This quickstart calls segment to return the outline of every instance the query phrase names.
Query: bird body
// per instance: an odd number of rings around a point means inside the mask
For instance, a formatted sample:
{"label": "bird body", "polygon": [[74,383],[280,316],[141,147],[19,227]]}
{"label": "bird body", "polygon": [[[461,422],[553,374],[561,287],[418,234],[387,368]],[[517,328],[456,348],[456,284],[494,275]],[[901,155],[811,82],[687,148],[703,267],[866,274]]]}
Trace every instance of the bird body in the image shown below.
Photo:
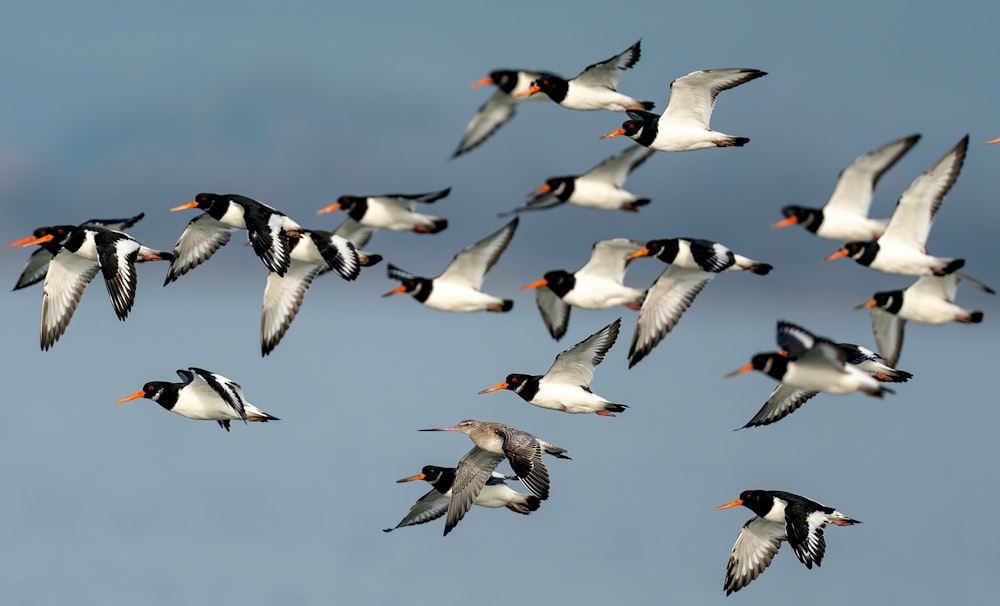
{"label": "bird body", "polygon": [[627,406],[623,404],[613,403],[591,391],[590,384],[595,370],[617,338],[621,322],[619,318],[583,341],[559,354],[545,375],[508,374],[504,382],[478,392],[482,394],[504,389],[513,391],[528,403],[544,408],[570,413],[595,413],[602,416],[614,416],[614,412],[623,412]]}
{"label": "bird body", "polygon": [[500,423],[465,420],[454,426],[422,430],[420,431],[452,431],[464,433],[476,444],[460,461],[457,467],[452,496],[448,506],[444,535],[448,534],[465,515],[500,461],[506,458],[517,476],[529,491],[540,500],[546,500],[549,495],[550,482],[548,472],[541,458],[543,452],[560,458],[569,459],[565,449],[550,444],[520,429]]}
{"label": "bird body", "polygon": [[860,523],[836,510],[804,497],[783,491],[761,490],[749,490],[741,493],[740,498],[715,508],[716,511],[742,505],[754,512],[756,516],[745,523],[735,543],[728,562],[724,586],[727,595],[740,590],[759,576],[771,562],[783,541],[787,541],[800,561],[810,570],[814,565],[819,566],[824,558],[826,545],[823,530],[826,525],[830,523],[840,526],[848,526]]}
{"label": "bird body", "polygon": [[198,420],[215,420],[225,431],[230,431],[230,420],[240,420],[247,422],[265,422],[279,419],[261,410],[246,400],[241,386],[222,375],[198,368],[192,367],[187,370],[176,370],[183,382],[176,383],[156,381],[146,383],[142,390],[119,399],[116,403],[123,403],[134,399],[145,398],[153,400],[167,410],[188,418]]}
{"label": "bird body", "polygon": [[442,218],[415,212],[416,204],[421,203],[429,204],[447,196],[450,192],[450,187],[443,190],[421,194],[388,194],[376,196],[341,196],[337,202],[319,210],[318,215],[339,210],[343,210],[361,225],[366,227],[394,231],[410,231],[427,234],[437,233],[445,229],[448,224],[447,220]]}
{"label": "bird body", "polygon": [[763,71],[746,68],[722,68],[692,72],[673,81],[670,86],[670,100],[662,115],[630,108],[628,112],[630,119],[622,124],[621,128],[603,135],[602,139],[623,135],[630,137],[641,145],[660,151],[668,152],[691,151],[716,147],[744,146],[750,140],[745,137],[736,137],[712,130],[709,125],[716,98],[719,93],[767,74]]}
{"label": "bird body", "polygon": [[534,81],[546,75],[540,72],[521,70],[510,70],[502,69],[491,72],[489,76],[473,83],[472,88],[493,85],[497,87],[494,93],[481,105],[472,119],[468,124],[462,139],[453,154],[453,158],[468,152],[481,144],[490,137],[502,126],[514,117],[518,103],[523,100],[546,98],[541,92],[531,93],[521,96],[517,95],[528,90]]}

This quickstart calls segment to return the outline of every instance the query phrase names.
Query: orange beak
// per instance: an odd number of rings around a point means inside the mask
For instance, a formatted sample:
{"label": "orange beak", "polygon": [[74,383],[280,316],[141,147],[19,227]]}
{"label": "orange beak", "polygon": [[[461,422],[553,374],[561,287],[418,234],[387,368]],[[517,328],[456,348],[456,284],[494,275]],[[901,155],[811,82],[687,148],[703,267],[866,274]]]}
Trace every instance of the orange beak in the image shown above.
{"label": "orange beak", "polygon": [[402,294],[406,292],[406,288],[405,285],[402,285],[382,295],[383,298],[386,297],[399,294]]}
{"label": "orange beak", "polygon": [[499,390],[508,388],[508,384],[505,382],[499,384],[483,390],[476,395],[481,395],[487,393],[493,392]]}
{"label": "orange beak", "polygon": [[405,478],[399,480],[395,483],[401,483],[413,481],[423,480],[426,476],[422,473],[418,473],[418,474]]}
{"label": "orange beak", "polygon": [[625,259],[629,260],[645,256],[649,256],[650,252],[648,248],[644,248],[626,256]]}
{"label": "orange beak", "polygon": [[729,508],[743,505],[743,501],[740,499],[736,499],[736,500],[720,506],[714,508],[715,511],[717,511]]}
{"label": "orange beak", "polygon": [[478,88],[490,85],[494,83],[492,77],[486,77],[482,79],[475,82],[470,85],[470,88]]}
{"label": "orange beak", "polygon": [[[747,364],[723,376],[726,378],[728,378],[742,374],[752,371],[754,368],[752,363],[747,363]],[[739,503],[735,503],[738,505]],[[732,504],[729,505],[732,506]]]}
{"label": "orange beak", "polygon": [[539,288],[548,285],[547,280],[543,278],[543,279],[525,285],[520,288],[523,290],[527,290]]}
{"label": "orange beak", "polygon": [[798,218],[793,215],[773,224],[773,228],[783,228],[789,226],[794,225],[798,223]]}
{"label": "orange beak", "polygon": [[626,133],[625,128],[620,128],[616,130],[605,134],[600,137],[601,141],[602,140],[610,138],[617,136],[625,135]]}
{"label": "orange beak", "polygon": [[539,195],[549,193],[553,189],[546,183],[532,192],[535,195]]}
{"label": "orange beak", "polygon": [[847,248],[843,248],[825,258],[824,261],[829,261],[841,258],[849,255],[849,251]]}
{"label": "orange beak", "polygon": [[877,306],[877,301],[873,298],[866,302],[855,307],[854,309],[858,309],[869,308]]}
{"label": "orange beak", "polygon": [[198,207],[198,202],[194,201],[189,202],[189,203],[169,209],[173,212],[178,211],[185,210]]}
{"label": "orange beak", "polygon": [[324,214],[335,211],[340,209],[340,204],[341,203],[337,202],[321,209],[317,211],[317,214]]}
{"label": "orange beak", "polygon": [[137,392],[116,400],[116,403],[123,403],[128,401],[145,397],[145,391],[139,391]]}
{"label": "orange beak", "polygon": [[523,91],[514,94],[513,96],[518,98],[523,97],[540,92],[541,91],[540,86],[534,85]]}
{"label": "orange beak", "polygon": [[997,138],[996,138],[986,142],[987,144],[991,144],[1000,143],[1000,137],[999,137]]}
{"label": "orange beak", "polygon": [[28,246],[34,244],[42,244],[53,240],[53,235],[48,234],[39,238],[37,238],[33,235],[11,243],[8,245],[9,247]]}

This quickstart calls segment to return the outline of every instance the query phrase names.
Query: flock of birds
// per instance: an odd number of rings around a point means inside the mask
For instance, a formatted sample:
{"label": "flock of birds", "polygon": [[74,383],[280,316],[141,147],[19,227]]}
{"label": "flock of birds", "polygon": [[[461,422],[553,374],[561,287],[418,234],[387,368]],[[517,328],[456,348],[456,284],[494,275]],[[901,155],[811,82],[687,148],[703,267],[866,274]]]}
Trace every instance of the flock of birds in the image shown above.
{"label": "flock of birds", "polygon": [[[447,219],[416,212],[417,204],[431,204],[448,196],[451,188],[423,194],[345,196],[317,213],[344,211],[348,218],[334,231],[307,229],[281,211],[243,195],[203,193],[172,211],[198,209],[170,252],[147,248],[123,232],[144,216],[42,227],[10,246],[37,246],[15,286],[15,291],[44,280],[39,345],[47,351],[63,336],[86,286],[100,271],[117,317],[124,321],[134,306],[138,262],[169,261],[164,287],[206,261],[239,230],[246,230],[250,246],[269,271],[263,295],[260,337],[264,357],[278,346],[296,316],[308,287],[317,276],[332,271],[348,282],[383,258],[365,250],[375,229],[435,234],[448,227]],[[960,280],[993,294],[993,289],[962,273],[964,259],[931,256],[924,247],[935,215],[961,170],[969,142],[966,135],[903,192],[890,219],[868,217],[876,183],[921,137],[912,134],[860,156],[842,171],[829,201],[820,209],[788,206],[777,228],[799,224],[816,235],[844,243],[828,260],[845,257],[882,272],[918,277],[907,289],[876,293],[858,308],[869,308],[878,353],[863,346],[833,341],[787,321],[777,322],[777,351],[758,354],[731,375],[757,370],[780,382],[745,428],[779,422],[818,393],[884,395],[887,383],[907,382],[911,374],[897,369],[906,321],[935,324],[980,322],[984,314],[953,303]],[[514,237],[521,214],[567,203],[593,209],[635,212],[649,201],[623,189],[627,176],[656,153],[743,146],[750,140],[710,130],[709,121],[718,93],[767,75],[756,69],[730,68],[695,71],[672,81],[668,106],[660,116],[651,112],[653,104],[617,92],[618,73],[633,67],[641,57],[640,42],[568,80],[548,72],[497,70],[473,86],[496,85],[496,90],[471,120],[453,156],[460,156],[479,146],[513,116],[521,100],[547,98],[568,109],[625,111],[630,119],[601,138],[626,136],[638,142],[579,175],[549,178],[524,205],[502,215],[517,215],[491,234],[460,251],[437,277],[419,277],[387,262],[388,277],[401,283],[383,296],[407,293],[430,309],[453,312],[509,312],[514,301],[482,291],[484,278]],[[589,259],[578,271],[553,270],[522,288],[533,290],[545,326],[556,341],[566,335],[571,308],[605,309],[621,305],[639,312],[628,353],[629,368],[641,362],[665,337],[716,274],[743,271],[765,276],[773,267],[703,238],[667,238],[642,242],[618,237],[594,243]],[[549,497],[550,479],[542,454],[569,460],[567,451],[509,424],[467,420],[453,426],[422,430],[464,432],[475,444],[453,467],[428,466],[399,482],[426,480],[433,488],[416,502],[395,528],[421,524],[445,516],[444,535],[452,531],[474,504],[528,514]],[[717,510],[742,505],[756,514],[741,529],[729,559],[723,587],[727,594],[740,590],[762,573],[785,540],[806,567],[820,564],[825,552],[824,527],[829,523],[846,527],[859,522],[811,499],[778,490],[748,490]],[[590,391],[591,378],[622,330],[620,318],[560,354],[544,374],[512,373],[480,394],[508,389],[533,406],[572,414],[591,413],[611,418],[629,408]],[[265,422],[279,419],[249,403],[239,383],[209,370],[193,368],[177,370],[181,382],[151,381],[118,403],[145,397],[188,419],[214,420],[228,432],[232,421]],[[645,290],[624,284],[628,264],[647,255],[666,264],[658,278]],[[530,493],[516,492],[505,482],[518,479]],[[495,471],[505,458],[515,475]]]}

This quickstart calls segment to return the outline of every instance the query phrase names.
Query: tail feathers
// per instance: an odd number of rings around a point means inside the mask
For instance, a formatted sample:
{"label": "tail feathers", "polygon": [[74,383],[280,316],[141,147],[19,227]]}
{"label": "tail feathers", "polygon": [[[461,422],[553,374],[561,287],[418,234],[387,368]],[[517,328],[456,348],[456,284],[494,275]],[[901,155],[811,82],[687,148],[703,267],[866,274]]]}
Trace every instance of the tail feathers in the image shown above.
{"label": "tail feathers", "polygon": [[160,251],[149,249],[141,250],[137,256],[136,262],[157,261],[157,260],[172,261],[174,258],[173,254],[169,252]]}
{"label": "tail feathers", "polygon": [[540,441],[543,447],[544,452],[553,456],[557,458],[570,460],[572,458],[566,455],[567,450],[550,444],[546,443]]}
{"label": "tail feathers", "polygon": [[947,275],[953,273],[964,266],[966,260],[962,259],[954,259],[949,261],[945,267],[939,270],[943,273],[937,275]]}
{"label": "tail feathers", "polygon": [[757,263],[748,269],[758,275],[766,275],[773,269],[772,265],[764,263]]}
{"label": "tail feathers", "polygon": [[448,222],[446,219],[436,218],[433,221],[433,225],[429,227],[425,226],[418,226],[414,228],[415,233],[435,234],[447,228]]}
{"label": "tail feathers", "polygon": [[613,403],[609,403],[605,405],[604,410],[611,412],[624,412],[628,406],[623,404]]}
{"label": "tail feathers", "polygon": [[504,299],[502,303],[498,306],[491,306],[487,309],[490,311],[497,312],[507,312],[511,310],[514,304],[513,300],[509,299]]}
{"label": "tail feathers", "polygon": [[540,506],[541,501],[537,496],[531,495],[526,495],[524,502],[511,502],[506,505],[507,508],[516,513],[527,515],[531,512],[536,511]]}
{"label": "tail feathers", "polygon": [[249,422],[264,422],[280,420],[279,418],[262,411],[257,410],[257,411],[250,412],[248,411],[246,420]]}
{"label": "tail feathers", "polygon": [[980,323],[983,319],[984,315],[982,311],[975,310],[970,314],[968,322],[971,323]]}
{"label": "tail feathers", "polygon": [[716,141],[716,145],[720,147],[742,147],[751,140],[745,137],[729,137],[728,139],[724,139],[719,141]]}
{"label": "tail feathers", "polygon": [[382,255],[377,254],[358,251],[359,262],[361,266],[365,267],[369,267],[373,266],[377,264],[383,259]]}
{"label": "tail feathers", "polygon": [[849,526],[862,523],[861,521],[850,518],[846,516],[838,511],[834,511],[834,512],[830,514],[830,523],[840,526]]}
{"label": "tail feathers", "polygon": [[650,203],[651,199],[639,199],[622,205],[622,210],[630,212],[637,212],[638,207],[644,206]]}
{"label": "tail feathers", "polygon": [[644,110],[648,111],[652,110],[655,106],[655,103],[651,101],[642,101],[641,103],[644,109]]}
{"label": "tail feathers", "polygon": [[912,373],[895,369],[886,368],[874,374],[873,377],[880,382],[893,382],[895,383],[908,381],[913,376]]}

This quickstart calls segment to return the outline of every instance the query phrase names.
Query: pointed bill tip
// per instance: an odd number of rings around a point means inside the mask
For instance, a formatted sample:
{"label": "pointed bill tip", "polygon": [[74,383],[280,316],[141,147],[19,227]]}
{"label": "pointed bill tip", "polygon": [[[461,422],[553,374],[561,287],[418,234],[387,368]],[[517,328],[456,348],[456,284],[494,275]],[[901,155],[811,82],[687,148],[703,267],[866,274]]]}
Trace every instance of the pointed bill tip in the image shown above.
{"label": "pointed bill tip", "polygon": [[625,135],[625,131],[623,127],[616,130],[605,134],[598,138],[602,140],[618,136]]}
{"label": "pointed bill tip", "polygon": [[844,257],[849,254],[849,250],[847,248],[843,248],[824,258],[824,261],[830,261]]}
{"label": "pointed bill tip", "polygon": [[318,210],[316,214],[324,214],[328,213],[333,212],[340,209],[340,203],[338,202],[322,208]]}
{"label": "pointed bill tip", "polygon": [[423,429],[418,429],[418,431],[426,432],[429,431],[458,431],[458,428],[455,426],[448,427],[433,428]]}
{"label": "pointed bill tip", "polygon": [[650,255],[649,249],[645,247],[641,249],[630,254],[625,257],[626,260],[630,260],[641,257]]}
{"label": "pointed bill tip", "polygon": [[523,91],[514,94],[513,96],[519,98],[523,97],[540,92],[541,90],[539,86],[535,85]]}
{"label": "pointed bill tip", "polygon": [[728,378],[739,375],[755,370],[752,363],[748,363],[743,366],[739,368],[724,375],[724,378]]}
{"label": "pointed bill tip", "polygon": [[138,391],[138,392],[128,395],[117,400],[116,401],[117,404],[123,403],[129,401],[145,397],[145,391]]}
{"label": "pointed bill tip", "polygon": [[740,499],[735,500],[728,503],[714,508],[714,511],[718,511],[729,508],[738,506],[743,505],[743,501]]}
{"label": "pointed bill tip", "polygon": [[993,139],[986,142],[988,144],[993,144],[1000,143],[1000,137]]}
{"label": "pointed bill tip", "polygon": [[856,310],[867,308],[871,308],[877,306],[877,301],[873,298],[863,303],[858,305],[853,308]]}
{"label": "pointed bill tip", "polygon": [[488,76],[470,84],[470,88],[477,88],[484,87],[490,85],[494,83],[492,77]]}
{"label": "pointed bill tip", "polygon": [[37,239],[34,235],[33,235],[11,243],[7,246],[12,247],[22,247],[34,244],[41,244],[50,241],[54,237],[50,234]]}
{"label": "pointed bill tip", "polygon": [[394,289],[381,295],[383,298],[399,294],[406,293],[406,285],[402,285]]}
{"label": "pointed bill tip", "polygon": [[493,386],[479,391],[477,395],[480,395],[488,393],[507,388],[508,384],[504,382]]}
{"label": "pointed bill tip", "polygon": [[782,228],[797,224],[799,219],[794,215],[786,218],[773,224],[772,227],[775,228]]}
{"label": "pointed bill tip", "polygon": [[544,278],[528,284],[523,285],[520,290],[530,290],[539,288],[548,285],[547,280]]}
{"label": "pointed bill tip", "polygon": [[170,211],[173,212],[185,210],[198,207],[197,201],[192,201],[185,204],[175,207],[171,208]]}
{"label": "pointed bill tip", "polygon": [[418,473],[418,474],[397,480],[396,483],[403,483],[413,481],[423,480],[426,476],[422,473]]}

